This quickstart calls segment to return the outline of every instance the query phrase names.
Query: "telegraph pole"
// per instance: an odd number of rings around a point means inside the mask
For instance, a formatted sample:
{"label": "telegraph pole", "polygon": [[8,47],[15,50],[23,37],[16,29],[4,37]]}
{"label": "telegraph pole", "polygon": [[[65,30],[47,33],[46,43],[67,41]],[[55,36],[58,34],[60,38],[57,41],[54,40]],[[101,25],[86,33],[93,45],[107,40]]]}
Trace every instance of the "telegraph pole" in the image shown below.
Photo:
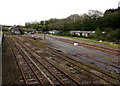
{"label": "telegraph pole", "polygon": [[[43,39],[45,40],[46,39],[46,35],[45,28],[43,28]],[[45,19],[43,22],[43,25],[45,25]]]}
{"label": "telegraph pole", "polygon": [[46,35],[44,31],[44,35],[43,33],[44,37],[43,39],[45,40],[46,39]]}

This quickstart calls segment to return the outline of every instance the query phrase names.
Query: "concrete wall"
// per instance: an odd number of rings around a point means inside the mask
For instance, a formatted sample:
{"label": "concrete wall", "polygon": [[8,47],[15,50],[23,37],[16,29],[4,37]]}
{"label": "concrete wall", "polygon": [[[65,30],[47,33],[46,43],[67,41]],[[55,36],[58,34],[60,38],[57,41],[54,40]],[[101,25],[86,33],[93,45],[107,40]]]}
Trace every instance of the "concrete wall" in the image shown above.
{"label": "concrete wall", "polygon": [[[2,85],[2,45],[0,45],[0,86]],[[0,39],[1,41],[1,36]]]}
{"label": "concrete wall", "polygon": [[[0,86],[2,85],[2,36],[3,34],[1,30],[0,31]],[[0,29],[1,29],[1,28],[0,27]]]}

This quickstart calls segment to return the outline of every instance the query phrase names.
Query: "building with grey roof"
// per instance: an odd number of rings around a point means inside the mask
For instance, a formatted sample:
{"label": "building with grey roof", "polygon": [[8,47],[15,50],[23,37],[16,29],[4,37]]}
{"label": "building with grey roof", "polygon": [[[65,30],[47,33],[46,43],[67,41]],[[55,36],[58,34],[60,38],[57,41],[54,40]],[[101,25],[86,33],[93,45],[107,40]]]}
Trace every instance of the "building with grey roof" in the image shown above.
{"label": "building with grey roof", "polygon": [[96,32],[94,31],[70,31],[71,34],[74,34],[80,36],[86,36],[86,37],[94,34]]}

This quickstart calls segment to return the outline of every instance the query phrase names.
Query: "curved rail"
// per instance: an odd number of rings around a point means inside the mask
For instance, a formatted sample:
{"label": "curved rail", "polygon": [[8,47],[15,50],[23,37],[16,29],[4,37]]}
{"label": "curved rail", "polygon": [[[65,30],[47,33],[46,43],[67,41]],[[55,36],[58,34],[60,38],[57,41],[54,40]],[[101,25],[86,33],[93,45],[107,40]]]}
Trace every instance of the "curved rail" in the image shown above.
{"label": "curved rail", "polygon": [[74,43],[78,43],[79,46],[83,46],[87,48],[94,49],[99,51],[108,53],[114,55],[119,56],[120,54],[119,55],[120,50],[116,50],[108,48],[105,47],[105,48],[101,46],[94,45],[85,43],[78,42],[71,40],[59,38],[51,37],[49,37],[55,39],[56,40],[68,43],[73,44]]}
{"label": "curved rail", "polygon": [[106,63],[106,62],[101,61],[94,58],[92,58],[88,56],[83,55],[79,53],[76,53],[80,56],[85,57],[93,60],[106,65],[114,67],[120,69],[120,66],[115,65]]}
{"label": "curved rail", "polygon": [[11,48],[12,52],[17,64],[19,69],[20,69],[21,75],[22,73],[23,80],[26,86],[28,86],[27,80],[23,71],[21,67],[20,68],[20,64],[16,57],[15,52],[14,53],[12,46]]}
{"label": "curved rail", "polygon": [[[48,50],[46,49],[43,50],[44,49],[41,49],[45,52],[47,51],[48,54],[52,55],[55,54],[55,56],[59,56],[59,58],[61,58],[67,61],[68,63],[69,61],[69,60],[61,57],[65,56],[73,61],[74,61],[83,65],[87,67],[95,70],[107,76],[112,78],[113,79],[120,81],[120,79],[117,78],[113,76],[108,72],[103,72],[97,69],[90,66],[86,64],[81,62],[78,60],[73,59],[74,57],[69,55],[69,56],[65,54],[62,53],[62,55],[61,52],[56,52],[60,54],[53,53],[55,52],[53,50],[52,52],[49,48]],[[104,64],[118,68],[119,68],[119,66],[108,64],[101,61],[96,60],[99,62],[102,62]],[[61,54],[62,56],[59,55]],[[53,54],[51,54],[51,53],[52,53]],[[75,65],[76,65],[76,64],[75,63]]]}
{"label": "curved rail", "polygon": [[[13,43],[13,44],[17,50],[18,50],[20,54],[23,58],[29,67],[32,71],[34,75],[35,75],[39,82],[42,86],[45,86],[37,74],[31,66],[30,64],[25,57],[22,51],[18,48],[16,44]],[[28,83],[24,72],[23,71],[23,70],[20,65],[19,61],[18,61],[14,51],[12,47],[11,47],[13,54],[17,62],[19,68],[22,74],[23,78],[24,81],[26,85],[30,84]]]}
{"label": "curved rail", "polygon": [[[69,59],[77,63],[83,64],[82,65],[83,65],[90,68],[93,69],[105,75],[108,76],[114,79],[120,81],[120,79],[117,78],[110,75],[109,74],[103,72],[97,69],[94,68],[86,64],[85,64],[79,61],[79,60],[75,60],[75,59],[73,59],[74,57],[73,56],[67,56],[65,54],[61,54],[61,52],[58,52],[59,54],[56,54],[57,53],[51,52],[51,50],[49,50],[49,52],[48,52],[49,54],[53,55],[53,54],[66,61],[74,65],[79,66],[72,62],[68,60]],[[64,56],[67,57],[68,59],[65,58],[62,58],[62,56]],[[61,55],[63,55],[61,56]],[[46,50],[47,51],[47,50]],[[52,53],[52,54],[51,54]],[[61,54],[61,55],[60,54]],[[71,57],[71,58],[70,58]]]}
{"label": "curved rail", "polygon": [[[92,73],[89,71],[81,67],[78,68],[85,70],[83,71],[85,71],[98,77],[103,80],[108,82],[114,85],[115,85],[115,84],[99,76],[94,74],[95,73]],[[43,57],[38,53],[34,50],[24,43],[30,50],[34,52],[38,55],[45,59],[47,62],[48,60]],[[50,64],[54,65],[51,63],[50,63]],[[73,64],[72,62],[71,64]],[[75,64],[74,63],[74,65],[75,65]]]}
{"label": "curved rail", "polygon": [[[25,45],[32,51],[37,54],[37,55],[41,57],[47,62],[58,70],[70,79],[77,84],[80,85],[81,83],[76,80],[69,75],[61,69],[50,62],[45,58],[39,55],[38,54],[38,53],[33,50],[31,50],[31,48],[25,44],[23,45]],[[44,65],[44,69],[45,67],[51,74],[55,76],[55,78],[59,80],[61,84],[66,85],[56,76],[43,64],[42,63],[41,61],[37,59],[34,55],[32,55],[33,54],[29,51],[22,45],[23,43],[21,45],[20,41],[16,41],[23,47],[24,47],[24,49],[28,52],[30,53],[28,54],[32,54],[30,55],[35,58],[43,67]]]}

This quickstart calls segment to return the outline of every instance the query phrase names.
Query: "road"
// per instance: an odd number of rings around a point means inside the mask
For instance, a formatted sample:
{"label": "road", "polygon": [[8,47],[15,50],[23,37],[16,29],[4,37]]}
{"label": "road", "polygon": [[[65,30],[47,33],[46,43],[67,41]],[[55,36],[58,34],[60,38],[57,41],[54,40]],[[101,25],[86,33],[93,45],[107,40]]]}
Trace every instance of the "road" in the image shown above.
{"label": "road", "polygon": [[[55,49],[60,50],[65,53],[69,55],[73,56],[80,59],[81,60],[91,64],[100,68],[107,70],[111,72],[119,73],[120,69],[119,68],[120,66],[118,64],[118,56],[113,55],[99,51],[93,49],[87,48],[83,46],[75,46],[72,44],[57,40],[56,40],[51,37],[63,39],[73,40],[77,42],[85,42],[83,41],[82,41],[74,39],[63,37],[54,36],[50,35],[52,36],[47,35],[45,41],[47,41],[50,45],[50,47],[55,48]],[[45,36],[41,35],[38,34],[35,36],[39,36],[44,39],[43,37]],[[97,45],[105,47],[109,47],[105,45],[96,44]],[[88,43],[90,44],[94,44],[95,46],[95,43]],[[103,63],[100,63],[101,60]],[[113,67],[115,66],[113,65],[117,66],[118,67]],[[105,65],[107,64],[111,64],[109,65]],[[114,66],[109,66],[112,65]],[[85,43],[87,43],[86,41]],[[93,59],[90,59],[91,58]]]}

